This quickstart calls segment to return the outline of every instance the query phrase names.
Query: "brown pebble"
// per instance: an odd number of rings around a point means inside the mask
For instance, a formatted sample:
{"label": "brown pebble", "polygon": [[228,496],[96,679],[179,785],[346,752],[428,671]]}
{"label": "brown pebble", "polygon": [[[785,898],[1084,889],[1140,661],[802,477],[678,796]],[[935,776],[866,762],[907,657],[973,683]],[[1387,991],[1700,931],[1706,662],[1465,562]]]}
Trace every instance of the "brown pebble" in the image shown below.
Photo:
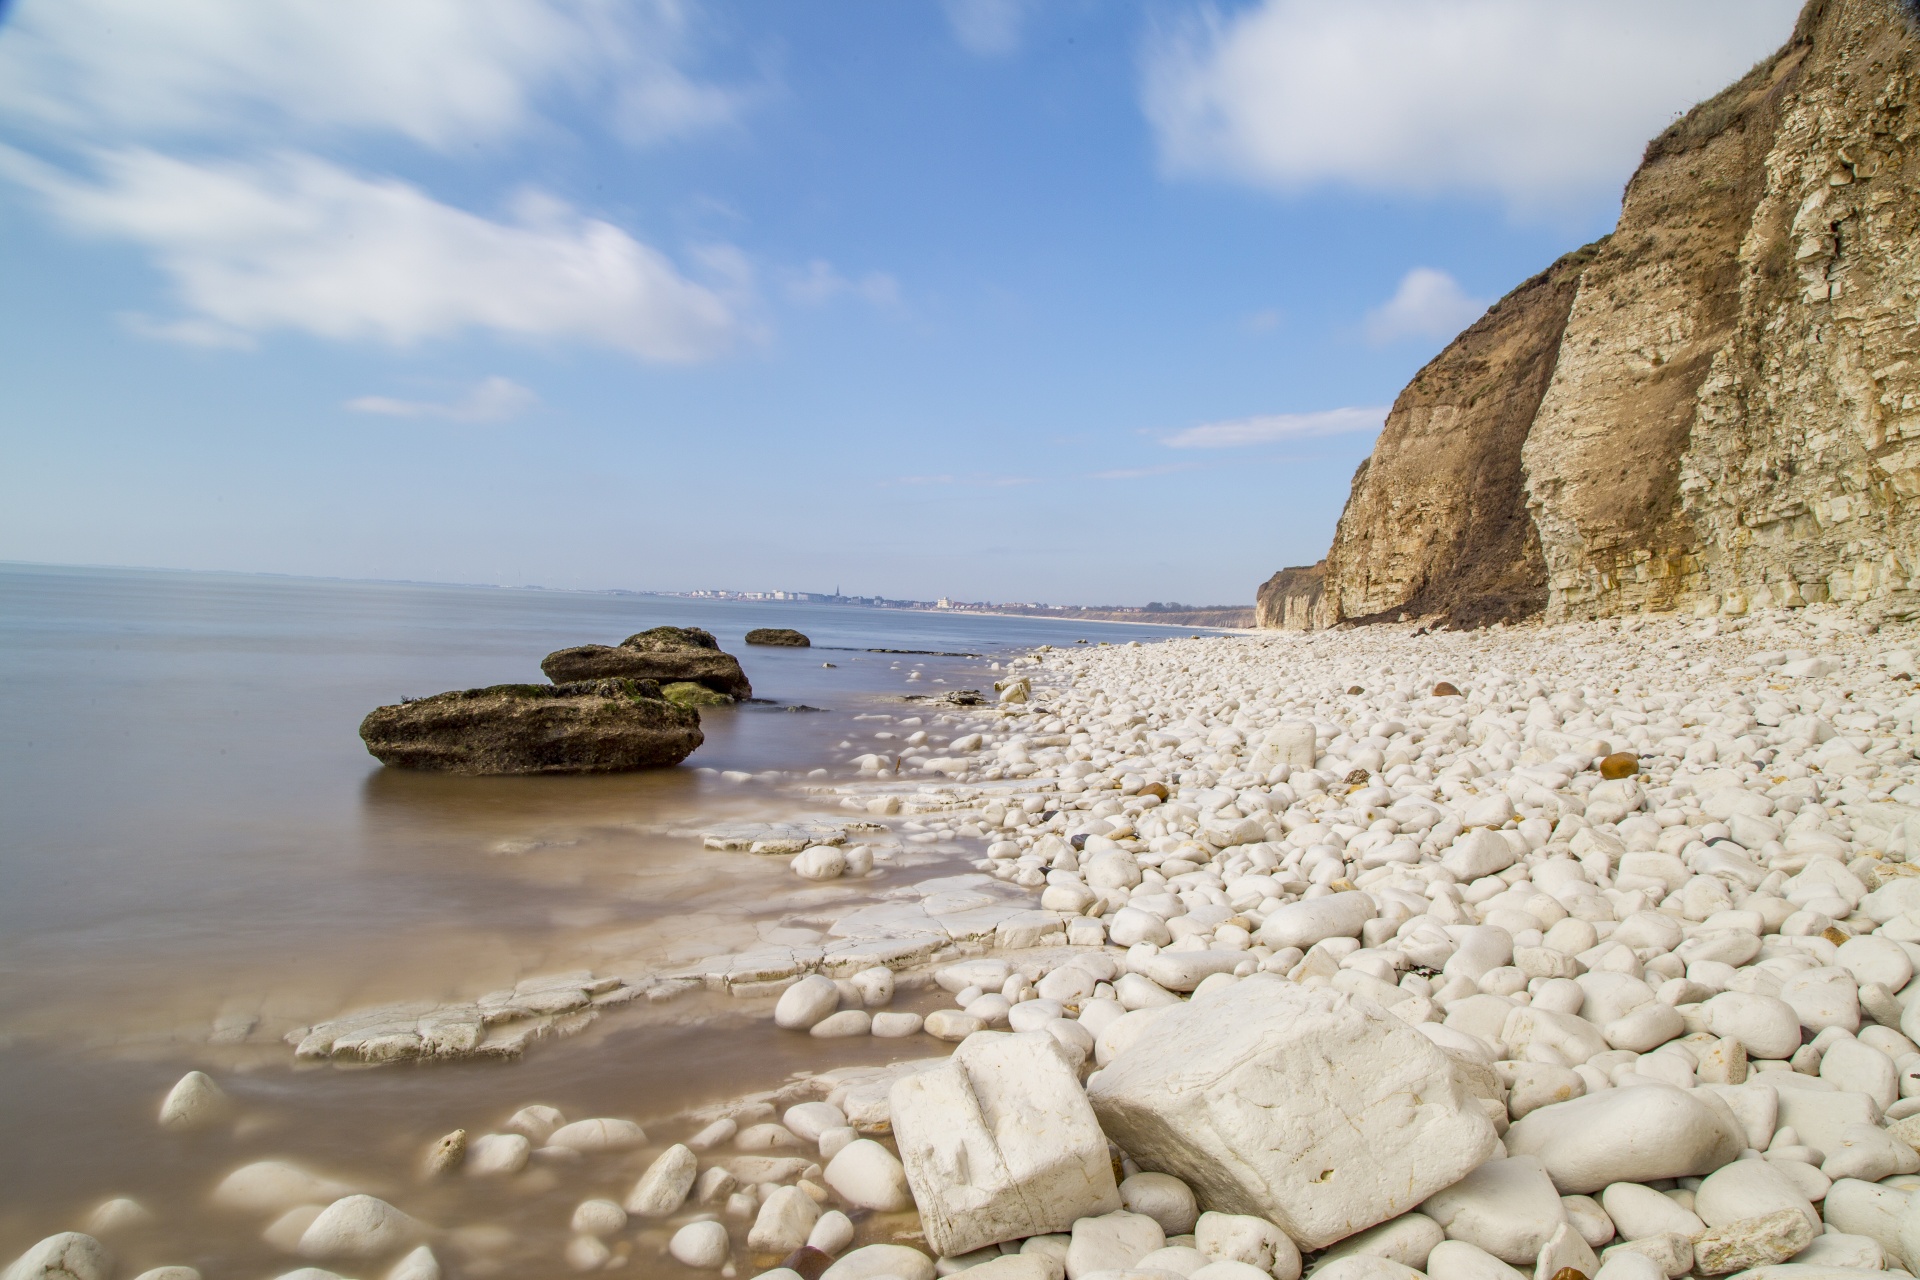
{"label": "brown pebble", "polygon": [[1361,695],[1365,692],[1361,686],[1355,685],[1349,687],[1346,691],[1348,695]]}
{"label": "brown pebble", "polygon": [[1171,797],[1168,788],[1162,784],[1157,782],[1147,784],[1142,787],[1138,794],[1143,795],[1152,795],[1163,801],[1167,801]]}
{"label": "brown pebble", "polygon": [[1366,784],[1371,776],[1365,768],[1354,768],[1345,778],[1345,785],[1357,787]]}
{"label": "brown pebble", "polygon": [[1458,688],[1449,682],[1442,681],[1435,684],[1432,690],[1432,697],[1452,697],[1461,696]]}
{"label": "brown pebble", "polygon": [[438,1139],[429,1150],[424,1161],[426,1175],[430,1177],[438,1177],[458,1169],[463,1162],[467,1146],[467,1130],[458,1129]]}
{"label": "brown pebble", "polygon": [[1851,935],[1843,929],[1837,926],[1830,926],[1821,932],[1822,937],[1837,947],[1842,945],[1851,940]]}
{"label": "brown pebble", "polygon": [[1592,1280],[1585,1272],[1572,1267],[1564,1267],[1555,1272],[1550,1280]]}
{"label": "brown pebble", "polygon": [[1636,754],[1629,752],[1616,752],[1606,756],[1600,763],[1599,771],[1603,779],[1609,780],[1629,777],[1639,773],[1639,761]]}
{"label": "brown pebble", "polygon": [[823,1251],[811,1246],[803,1246],[782,1260],[779,1265],[797,1272],[805,1280],[817,1280],[832,1263],[833,1259]]}

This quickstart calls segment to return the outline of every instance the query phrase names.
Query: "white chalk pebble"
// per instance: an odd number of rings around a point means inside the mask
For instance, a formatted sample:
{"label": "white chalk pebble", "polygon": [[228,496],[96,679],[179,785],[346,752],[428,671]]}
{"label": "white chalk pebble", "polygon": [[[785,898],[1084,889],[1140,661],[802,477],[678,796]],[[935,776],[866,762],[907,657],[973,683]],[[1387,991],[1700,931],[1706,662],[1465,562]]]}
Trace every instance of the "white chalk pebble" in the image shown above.
{"label": "white chalk pebble", "polygon": [[845,1145],[828,1162],[823,1175],[826,1185],[846,1202],[858,1208],[890,1213],[904,1209],[913,1203],[905,1171],[898,1157],[881,1144],[870,1139],[858,1139]]}
{"label": "white chalk pebble", "polygon": [[528,1163],[531,1147],[528,1137],[519,1133],[484,1134],[468,1141],[463,1171],[470,1176],[482,1177],[511,1175],[520,1172]]}
{"label": "white chalk pebble", "polygon": [[422,1244],[406,1254],[387,1271],[384,1280],[441,1280],[442,1270],[438,1259],[429,1246]]}
{"label": "white chalk pebble", "polygon": [[590,1199],[579,1203],[570,1219],[570,1228],[575,1234],[602,1237],[614,1235],[624,1230],[628,1220],[628,1213],[618,1204],[608,1199]]}
{"label": "white chalk pebble", "polygon": [[340,1198],[324,1209],[299,1237],[298,1253],[311,1258],[360,1258],[375,1257],[411,1242],[422,1233],[420,1224],[384,1200],[363,1193]]}
{"label": "white chalk pebble", "polygon": [[183,1131],[206,1127],[226,1117],[231,1110],[231,1099],[221,1087],[202,1071],[189,1071],[176,1083],[163,1100],[159,1113],[159,1123],[166,1128]]}
{"label": "white chalk pebble", "polygon": [[797,1104],[787,1109],[782,1116],[784,1127],[805,1142],[817,1145],[824,1133],[846,1126],[846,1117],[840,1108],[827,1102],[815,1101]]}
{"label": "white chalk pebble", "polygon": [[775,1006],[774,1019],[776,1026],[788,1030],[807,1031],[837,1010],[841,994],[833,980],[817,973],[801,978],[782,993]]}
{"label": "white chalk pebble", "polygon": [[133,1280],[203,1280],[201,1273],[193,1267],[182,1265],[166,1265],[152,1268],[137,1275]]}
{"label": "white chalk pebble", "polygon": [[626,1212],[637,1216],[654,1218],[667,1216],[677,1211],[686,1199],[697,1175],[698,1157],[683,1143],[669,1148],[653,1161],[639,1179],[625,1202]]}
{"label": "white chalk pebble", "polygon": [[872,1016],[864,1009],[845,1009],[831,1014],[809,1027],[809,1033],[813,1038],[828,1039],[837,1039],[867,1036],[871,1032]]}
{"label": "white chalk pebble", "polygon": [[819,1207],[805,1192],[796,1187],[780,1187],[771,1193],[760,1206],[747,1240],[748,1248],[759,1253],[785,1255],[804,1245],[820,1215]]}
{"label": "white chalk pebble", "polygon": [[876,1038],[894,1039],[911,1037],[920,1033],[925,1023],[921,1014],[904,1011],[889,1011],[872,1014],[870,1033]]}
{"label": "white chalk pebble", "polygon": [[838,879],[847,872],[847,858],[840,848],[823,845],[816,845],[805,849],[795,856],[790,865],[795,874],[806,880],[819,881]]}
{"label": "white chalk pebble", "polygon": [[1119,1184],[1122,1205],[1126,1210],[1153,1218],[1168,1236],[1185,1234],[1193,1231],[1198,1214],[1195,1196],[1189,1187],[1179,1179],[1164,1173],[1145,1172],[1131,1175]]}
{"label": "white chalk pebble", "polygon": [[612,1251],[604,1241],[595,1236],[581,1235],[570,1240],[563,1252],[563,1257],[568,1266],[577,1271],[585,1272],[598,1270],[606,1266],[612,1258]]}
{"label": "white chalk pebble", "polygon": [[67,1232],[47,1237],[34,1245],[4,1270],[5,1280],[111,1280],[112,1256],[100,1242],[83,1233]]}
{"label": "white chalk pebble", "polygon": [[829,1210],[821,1215],[808,1236],[807,1245],[831,1256],[839,1254],[851,1244],[856,1234],[855,1226],[846,1214],[838,1210]]}
{"label": "white chalk pebble", "polygon": [[716,1269],[725,1264],[730,1255],[731,1245],[726,1227],[718,1221],[707,1220],[689,1223],[678,1230],[669,1240],[668,1251],[673,1258],[690,1267],[706,1270]]}
{"label": "white chalk pebble", "polygon": [[506,1131],[522,1134],[535,1144],[544,1144],[552,1134],[567,1123],[562,1112],[555,1108],[544,1104],[532,1104],[517,1111],[502,1125]]}
{"label": "white chalk pebble", "polygon": [[591,1118],[566,1124],[553,1131],[545,1141],[545,1146],[569,1148],[584,1153],[623,1151],[644,1146],[648,1140],[644,1128],[631,1120],[616,1118]]}
{"label": "white chalk pebble", "polygon": [[895,978],[893,972],[884,966],[874,966],[855,973],[850,980],[860,997],[863,1006],[869,1009],[881,1007],[890,1003],[895,993]]}
{"label": "white chalk pebble", "polygon": [[130,1231],[153,1224],[158,1220],[153,1213],[131,1198],[117,1197],[106,1201],[97,1206],[88,1217],[87,1233],[96,1237]]}

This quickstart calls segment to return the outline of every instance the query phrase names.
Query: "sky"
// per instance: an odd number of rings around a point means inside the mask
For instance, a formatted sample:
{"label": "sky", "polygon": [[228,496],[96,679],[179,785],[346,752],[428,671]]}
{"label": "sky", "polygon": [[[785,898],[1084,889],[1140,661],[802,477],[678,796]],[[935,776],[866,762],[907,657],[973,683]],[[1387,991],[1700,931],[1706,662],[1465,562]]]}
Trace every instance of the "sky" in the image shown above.
{"label": "sky", "polygon": [[1053,603],[1246,603],[1272,571],[1322,557],[1358,465],[1399,389],[1486,305],[1566,252],[1607,232],[1646,139],[1785,41],[1794,0],[1047,0],[858,0],[784,5],[621,0],[0,0],[0,559],[584,588],[790,590]]}

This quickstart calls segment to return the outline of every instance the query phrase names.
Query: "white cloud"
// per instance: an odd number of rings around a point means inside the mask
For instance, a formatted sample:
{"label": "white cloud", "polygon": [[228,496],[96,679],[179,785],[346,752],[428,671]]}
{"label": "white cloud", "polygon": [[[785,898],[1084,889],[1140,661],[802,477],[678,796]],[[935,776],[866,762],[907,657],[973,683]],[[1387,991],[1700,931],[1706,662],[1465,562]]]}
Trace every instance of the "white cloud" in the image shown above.
{"label": "white cloud", "polygon": [[1018,51],[1026,15],[1027,0],[944,0],[945,13],[956,39],[968,52],[985,57],[1003,57]]}
{"label": "white cloud", "polygon": [[1367,339],[1378,345],[1412,337],[1450,339],[1483,314],[1489,304],[1486,300],[1470,297],[1451,275],[1432,268],[1418,267],[1406,273],[1392,298],[1366,315]]}
{"label": "white cloud", "polygon": [[1159,33],[1146,50],[1143,101],[1168,172],[1226,177],[1289,192],[1329,182],[1377,192],[1493,194],[1518,211],[1541,211],[1617,190],[1632,171],[1647,139],[1687,108],[1735,79],[1786,40],[1802,0],[1269,0],[1227,16],[1210,9],[1185,27]]}
{"label": "white cloud", "polygon": [[286,154],[256,162],[196,163],[134,148],[100,154],[95,179],[78,178],[0,147],[0,170],[37,191],[61,219],[78,230],[134,242],[148,248],[187,312],[182,338],[201,341],[280,330],[401,345],[476,330],[527,339],[564,338],[611,347],[657,362],[693,361],[721,354],[747,331],[738,294],[744,267],[735,251],[715,250],[706,259],[733,277],[716,289],[686,278],[665,256],[616,227],[533,192],[520,197],[509,221],[493,220],[434,200],[414,186],[393,179],[365,177],[306,155]]}
{"label": "white cloud", "polygon": [[789,274],[785,284],[787,295],[801,305],[820,306],[846,294],[856,296],[878,307],[891,308],[899,304],[899,289],[897,280],[889,274],[871,271],[856,280],[845,277],[826,261],[817,259],[809,263],[805,270]]}
{"label": "white cloud", "polygon": [[1352,433],[1377,431],[1384,423],[1388,409],[1383,406],[1370,407],[1349,407],[1311,413],[1266,415],[1193,426],[1164,437],[1161,442],[1171,448],[1233,448]]}
{"label": "white cloud", "polygon": [[1144,467],[1113,469],[1092,473],[1091,478],[1098,480],[1114,481],[1150,478],[1198,469],[1199,463],[1175,463]]}
{"label": "white cloud", "polygon": [[169,0],[23,0],[0,46],[0,113],[63,135],[124,141],[202,134],[286,138],[289,131],[378,130],[439,148],[524,131],[537,119],[537,100],[549,91],[608,95],[616,124],[630,137],[651,141],[728,122],[752,95],[694,80],[679,65],[687,54],[689,19],[677,0]]}
{"label": "white cloud", "polygon": [[459,422],[487,422],[502,421],[517,416],[538,402],[538,396],[530,389],[501,376],[491,376],[476,384],[461,399],[445,402],[406,400],[382,396],[363,396],[348,401],[344,407],[355,412],[407,418],[436,418]]}

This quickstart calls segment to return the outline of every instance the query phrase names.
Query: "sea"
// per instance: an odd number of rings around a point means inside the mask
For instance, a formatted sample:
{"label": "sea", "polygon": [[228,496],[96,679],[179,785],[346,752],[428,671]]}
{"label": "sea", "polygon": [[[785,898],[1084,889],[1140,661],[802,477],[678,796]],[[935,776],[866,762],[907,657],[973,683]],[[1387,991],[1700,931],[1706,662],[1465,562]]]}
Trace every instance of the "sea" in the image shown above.
{"label": "sea", "polygon": [[[650,946],[689,955],[741,902],[792,884],[776,860],[710,853],[676,832],[711,820],[780,817],[822,808],[803,794],[809,773],[844,779],[882,717],[905,718],[908,695],[991,688],[995,663],[1040,645],[1164,640],[1192,629],[785,602],[714,601],[629,594],[0,563],[0,1152],[0,1262],[56,1230],[82,1229],[99,1201],[131,1196],[158,1219],[114,1243],[123,1277],[166,1262],[198,1266],[207,1280],[267,1280],[298,1265],[207,1203],[208,1188],[234,1164],[296,1153],[362,1183],[392,1181],[438,1133],[495,1124],[526,1101],[547,1101],[571,1115],[659,1115],[825,1062],[807,1038],[760,1034],[711,1001],[690,1001],[684,1014],[540,1048],[520,1061],[347,1068],[295,1064],[286,1045],[258,1035],[216,1050],[215,1029],[272,1028],[389,1001],[457,999]],[[757,701],[701,711],[706,743],[680,768],[599,777],[470,778],[386,770],[365,752],[356,727],[372,707],[445,690],[541,679],[539,659],[557,647],[606,642],[661,624],[704,627],[745,664]],[[545,1240],[572,1190],[532,1174],[500,1187],[385,1187],[451,1232],[455,1217],[525,1241]],[[214,1069],[241,1101],[242,1123],[188,1140],[156,1127],[158,1101],[186,1069]],[[456,1248],[450,1276],[571,1274],[555,1252]],[[800,629],[812,648],[745,647],[744,633],[759,626]],[[875,1041],[836,1052],[833,1063],[900,1056],[898,1047]],[[633,1241],[633,1272],[664,1275],[656,1244]]]}

